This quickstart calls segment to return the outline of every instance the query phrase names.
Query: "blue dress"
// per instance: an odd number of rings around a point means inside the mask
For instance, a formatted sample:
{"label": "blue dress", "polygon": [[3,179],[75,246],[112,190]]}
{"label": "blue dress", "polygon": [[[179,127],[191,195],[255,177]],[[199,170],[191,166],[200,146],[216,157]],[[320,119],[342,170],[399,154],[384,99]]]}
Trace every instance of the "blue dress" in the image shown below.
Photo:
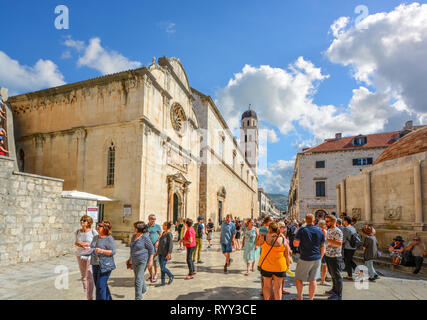
{"label": "blue dress", "polygon": [[252,228],[252,230],[246,230],[245,233],[245,238],[243,250],[243,258],[246,264],[247,263],[251,263],[254,261],[258,260],[259,256],[259,250],[260,249],[255,246],[256,237],[256,233],[255,228]]}

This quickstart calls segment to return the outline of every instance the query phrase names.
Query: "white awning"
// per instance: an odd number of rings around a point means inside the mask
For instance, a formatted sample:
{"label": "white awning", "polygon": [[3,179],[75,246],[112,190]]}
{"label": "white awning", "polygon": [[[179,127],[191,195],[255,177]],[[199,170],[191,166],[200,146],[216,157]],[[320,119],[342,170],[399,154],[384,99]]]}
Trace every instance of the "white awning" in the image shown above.
{"label": "white awning", "polygon": [[75,190],[71,190],[73,191],[64,191],[61,193],[62,197],[71,198],[82,199],[99,201],[100,202],[109,202],[118,201],[120,200],[109,198],[104,196],[92,194]]}

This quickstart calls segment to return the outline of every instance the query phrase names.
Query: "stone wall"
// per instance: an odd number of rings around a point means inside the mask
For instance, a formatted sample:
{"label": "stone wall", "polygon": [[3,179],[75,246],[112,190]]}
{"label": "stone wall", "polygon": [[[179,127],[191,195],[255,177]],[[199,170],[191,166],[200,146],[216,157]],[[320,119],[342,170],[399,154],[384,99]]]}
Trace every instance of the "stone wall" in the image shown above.
{"label": "stone wall", "polygon": [[[300,153],[297,155],[298,159],[296,167],[298,177],[298,182],[293,187],[298,187],[298,205],[294,214],[298,219],[302,219],[309,213],[314,213],[320,209],[324,210],[328,213],[342,211],[337,203],[337,193],[336,186],[340,183],[341,179],[345,179],[348,176],[357,175],[365,169],[371,167],[371,165],[353,166],[353,159],[372,157],[374,161],[384,150],[385,147],[371,149],[363,149],[347,151],[308,153]],[[325,197],[316,197],[315,181],[325,181],[326,191]],[[325,161],[325,168],[315,168],[316,161]],[[291,189],[290,194],[294,191]]]}
{"label": "stone wall", "polygon": [[32,261],[41,261],[48,258],[66,254],[74,251],[74,232],[78,229],[80,217],[85,214],[87,206],[96,206],[96,201],[92,201],[77,199],[70,199],[61,197],[63,180],[21,173],[13,171],[14,159],[0,156],[0,266]]}
{"label": "stone wall", "polygon": [[[427,231],[427,152],[416,154],[396,159],[385,161],[368,168],[365,172],[354,176],[348,177],[340,184],[339,189],[343,190],[344,200],[341,205],[349,215],[359,214],[361,222],[372,224],[378,229],[391,230],[394,236],[407,229],[412,237],[411,231]],[[391,235],[387,237],[386,242],[390,241]]]}

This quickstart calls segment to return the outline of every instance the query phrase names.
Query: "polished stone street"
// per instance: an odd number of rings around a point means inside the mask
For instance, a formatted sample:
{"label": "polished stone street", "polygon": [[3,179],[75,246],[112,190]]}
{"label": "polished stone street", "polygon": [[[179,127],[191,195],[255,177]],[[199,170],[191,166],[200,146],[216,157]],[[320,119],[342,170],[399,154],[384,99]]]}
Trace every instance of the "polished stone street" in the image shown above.
{"label": "polished stone street", "polygon": [[[261,299],[260,292],[260,281],[259,272],[255,271],[248,276],[244,276],[245,268],[241,251],[234,252],[232,256],[234,260],[227,275],[223,273],[223,258],[218,241],[218,234],[216,234],[214,244],[211,249],[206,249],[206,240],[202,256],[203,264],[196,265],[197,275],[191,280],[183,280],[188,271],[185,259],[186,254],[175,249],[171,261],[167,265],[175,276],[175,281],[170,285],[159,287],[160,279],[155,284],[149,283],[144,299],[184,299],[254,300]],[[27,263],[8,268],[0,268],[0,299],[19,299],[66,300],[85,299],[83,291],[77,264],[74,256],[70,255],[52,259],[44,263]],[[343,300],[383,300],[387,299],[404,300],[418,300],[427,299],[427,278],[394,272],[384,269],[378,269],[384,276],[375,283],[368,283],[369,288],[361,288],[357,289],[354,282],[344,281]],[[125,261],[129,255],[129,248],[119,244],[116,260],[117,269],[112,272],[109,283],[110,289],[114,299],[134,299],[134,279],[133,272],[125,268]],[[284,296],[284,301],[296,297],[295,278],[288,277],[286,281],[286,287],[292,293]],[[69,271],[69,278],[68,289],[56,289],[55,285],[64,285],[63,278],[57,278],[66,267]],[[325,291],[331,287],[318,286],[316,299],[326,299]],[[304,297],[307,298],[308,288],[304,286]],[[295,263],[290,270],[295,270]]]}

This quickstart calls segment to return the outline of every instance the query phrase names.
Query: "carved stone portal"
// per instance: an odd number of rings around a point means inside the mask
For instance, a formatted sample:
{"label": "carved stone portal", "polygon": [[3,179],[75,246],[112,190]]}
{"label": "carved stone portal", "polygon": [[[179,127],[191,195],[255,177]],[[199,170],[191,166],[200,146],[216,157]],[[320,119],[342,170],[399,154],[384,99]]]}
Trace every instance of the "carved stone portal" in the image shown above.
{"label": "carved stone portal", "polygon": [[[184,175],[179,172],[175,174],[167,176],[168,190],[168,221],[176,220],[174,219],[179,218],[183,218],[187,217],[187,197],[189,190],[189,185],[192,183],[186,179]],[[173,216],[175,210],[178,210],[178,216],[176,217]]]}
{"label": "carved stone portal", "polygon": [[362,218],[361,213],[361,208],[352,208],[352,217],[358,220],[359,222]]}
{"label": "carved stone portal", "polygon": [[384,218],[386,220],[401,220],[402,208],[403,207],[399,206],[395,208],[390,208],[384,207],[384,213],[385,211]]}

